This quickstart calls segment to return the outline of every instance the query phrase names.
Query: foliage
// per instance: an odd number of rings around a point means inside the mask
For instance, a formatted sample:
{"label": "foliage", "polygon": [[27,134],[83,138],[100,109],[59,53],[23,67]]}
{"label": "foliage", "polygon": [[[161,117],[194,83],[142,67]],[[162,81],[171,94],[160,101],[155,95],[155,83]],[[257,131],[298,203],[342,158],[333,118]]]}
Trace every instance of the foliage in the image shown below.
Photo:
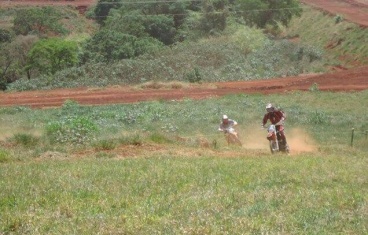
{"label": "foliage", "polygon": [[103,25],[111,9],[115,9],[121,7],[122,5],[121,0],[99,0],[97,3],[96,7],[94,9],[95,18],[97,22],[101,25]]}
{"label": "foliage", "polygon": [[186,75],[186,79],[191,83],[197,83],[201,81],[202,79],[201,75],[198,68],[196,66],[193,71],[187,74]]}
{"label": "foliage", "polygon": [[134,145],[138,146],[143,144],[143,140],[141,136],[137,134],[133,135],[123,136],[119,138],[118,139],[118,143],[122,145]]}
{"label": "foliage", "polygon": [[319,88],[318,83],[313,83],[309,89],[309,91],[314,92],[320,91],[319,90]]}
{"label": "foliage", "polygon": [[43,7],[39,8],[26,8],[17,10],[14,20],[14,24],[13,29],[16,34],[26,35],[31,34],[36,34],[42,37],[50,35],[62,35],[67,33],[67,30],[59,22],[62,16],[60,12],[56,8],[50,7]]}
{"label": "foliage", "polygon": [[176,30],[175,26],[174,17],[167,15],[162,14],[158,15],[145,15],[139,10],[134,11],[126,12],[126,8],[121,10],[117,10],[112,12],[105,22],[106,23],[104,28],[126,34],[132,35],[139,38],[150,37],[154,38],[160,41],[165,45],[169,45],[173,43],[176,34]]}
{"label": "foliage", "polygon": [[164,144],[164,143],[168,143],[173,142],[164,135],[160,133],[154,132],[156,133],[152,133],[149,137],[149,139],[155,143]]}
{"label": "foliage", "polygon": [[247,54],[251,52],[254,52],[262,48],[267,40],[265,36],[261,30],[253,27],[253,28],[242,26],[244,27],[239,27],[232,36],[232,37],[234,41],[239,47],[244,54]]}
{"label": "foliage", "polygon": [[64,40],[59,38],[52,38],[50,39],[44,39],[37,42],[35,44],[29,52],[28,56],[29,60],[27,66],[28,69],[38,71],[42,74],[54,74],[58,71],[76,65],[78,61],[78,48],[76,42]]}
{"label": "foliage", "polygon": [[12,139],[16,144],[21,145],[25,147],[33,147],[38,144],[39,140],[39,138],[32,135],[33,134],[23,133],[16,133],[12,138]]}
{"label": "foliage", "polygon": [[333,66],[354,67],[358,64],[368,64],[368,49],[366,41],[361,39],[368,38],[368,29],[346,21],[342,21],[336,24],[336,17],[332,17],[310,7],[305,7],[301,16],[302,17],[294,17],[290,22],[289,27],[285,28],[283,34],[289,37],[297,37],[302,43],[315,48],[325,48],[325,66]]}
{"label": "foliage", "polygon": [[[304,14],[310,14],[309,9],[303,12],[303,20],[294,16],[291,27],[303,28],[302,32],[290,33],[284,32],[280,35],[302,35],[299,42],[292,42],[288,40],[267,39],[261,29],[246,27],[244,22],[257,25],[239,18],[239,13],[257,14],[263,11],[269,13],[270,2],[258,0],[248,1],[216,1],[193,2],[181,1],[155,1],[138,4],[134,1],[114,2],[100,30],[90,39],[86,36],[87,42],[80,40],[83,45],[80,52],[81,63],[56,72],[52,75],[48,74],[40,75],[38,71],[22,65],[15,60],[16,56],[9,56],[5,53],[0,54],[0,61],[3,68],[8,68],[6,62],[12,61],[12,69],[7,69],[7,76],[2,78],[3,86],[11,90],[48,89],[59,87],[100,86],[119,84],[133,84],[150,81],[188,81],[187,77],[195,68],[199,69],[202,81],[246,80],[293,75],[303,73],[324,71],[326,64],[338,63],[324,60],[333,48],[337,60],[340,54],[355,56],[345,56],[350,60],[366,60],[367,47],[362,44],[366,31],[356,29],[344,21],[336,25],[333,18],[324,17],[306,18]],[[280,14],[285,12],[278,5],[275,12],[266,16],[275,17],[263,27],[273,27],[273,24],[283,24]],[[198,30],[207,23],[210,25],[208,33],[214,32],[211,37]],[[248,11],[237,7],[243,4],[249,4]],[[291,7],[285,7],[290,10],[299,8],[291,3]],[[260,10],[250,10],[256,3]],[[288,1],[273,1],[277,4],[284,4]],[[320,27],[313,27],[317,19]],[[313,36],[311,30],[320,31]],[[37,79],[26,81],[31,77]],[[225,17],[226,21],[217,18]],[[208,12],[209,19],[205,19]],[[288,28],[280,28],[286,30],[292,30]],[[13,84],[7,84],[16,80]]]}
{"label": "foliage", "polygon": [[58,121],[53,121],[47,124],[46,129],[46,135],[51,143],[63,143],[84,144],[90,142],[94,139],[94,135],[95,135],[98,129],[95,123],[89,118],[82,117],[66,116],[68,117],[63,117]]}
{"label": "foliage", "polygon": [[[203,40],[193,43],[182,43],[167,49],[153,54],[146,54],[133,59],[118,61],[111,63],[87,63],[83,66],[72,68],[58,72],[51,78],[47,76],[42,76],[32,82],[24,80],[17,81],[9,86],[8,90],[49,89],[59,87],[98,86],[103,86],[121,84],[136,84],[149,81],[182,81],[187,82],[190,75],[196,68],[200,71],[201,82],[211,82],[231,80],[251,80],[263,78],[287,76],[312,71],[321,66],[323,51],[306,45],[293,43],[287,40],[273,41],[268,40],[256,30],[249,30],[250,33],[254,32],[254,36],[249,36],[241,41],[241,36],[237,36],[237,33],[230,37],[225,36]],[[251,41],[254,37],[258,41]],[[265,43],[260,44],[261,40]]]}
{"label": "foliage", "polygon": [[39,39],[35,36],[30,35],[26,36],[18,35],[12,42],[0,44],[0,83],[3,82],[3,89],[5,90],[8,84],[17,80],[23,75],[26,74],[28,78],[31,72],[25,68],[28,59],[27,54],[32,46],[32,45]]}
{"label": "foliage", "polygon": [[12,38],[12,35],[10,31],[5,29],[1,29],[0,27],[0,44],[6,42],[10,42]]}
{"label": "foliage", "polygon": [[95,149],[98,150],[110,150],[115,149],[117,144],[115,140],[113,139],[105,139],[97,141],[92,144]]}
{"label": "foliage", "polygon": [[299,5],[299,1],[295,0],[276,1],[272,0],[236,0],[235,2],[237,11],[243,18],[248,24],[255,25],[262,28],[269,24],[272,25],[276,25],[279,21],[284,25],[288,25],[293,16],[299,16],[302,11]]}
{"label": "foliage", "polygon": [[224,30],[225,30],[226,26],[227,17],[229,13],[227,7],[226,2],[228,1],[223,0],[219,0],[213,1],[209,0],[205,0],[202,4],[202,9],[203,15],[201,19],[200,20],[199,26],[201,31],[207,34],[211,34],[213,35]]}
{"label": "foliage", "polygon": [[9,155],[8,151],[1,149],[0,150],[0,163],[4,163],[8,161],[9,161],[9,157],[10,153]]}
{"label": "foliage", "polygon": [[335,18],[335,23],[337,24],[343,21],[345,19],[340,15],[336,15]]}
{"label": "foliage", "polygon": [[146,30],[150,36],[160,41],[166,45],[169,45],[174,43],[174,39],[176,32],[176,30],[174,26],[174,18],[165,16],[159,15],[156,16],[148,17],[145,23],[145,26]]}
{"label": "foliage", "polygon": [[84,48],[84,52],[81,59],[82,62],[108,62],[125,59],[132,58],[140,55],[146,53],[151,53],[161,48],[162,44],[158,41],[152,38],[138,38],[132,35],[127,34],[118,32],[113,30],[105,29],[106,30],[101,30],[94,35],[91,39],[87,41]]}

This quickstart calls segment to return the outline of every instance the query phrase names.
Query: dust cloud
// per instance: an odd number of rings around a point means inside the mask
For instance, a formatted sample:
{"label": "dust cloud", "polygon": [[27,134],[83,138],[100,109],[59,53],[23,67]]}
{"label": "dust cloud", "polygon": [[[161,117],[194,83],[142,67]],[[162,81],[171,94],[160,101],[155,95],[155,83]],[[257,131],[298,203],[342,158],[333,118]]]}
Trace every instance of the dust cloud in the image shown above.
{"label": "dust cloud", "polygon": [[[317,151],[317,146],[311,136],[300,128],[287,129],[286,127],[285,133],[290,149],[290,154],[293,155],[302,153],[307,152],[313,152]],[[243,144],[243,148],[247,149],[251,149],[253,150],[258,149],[269,150],[269,144],[267,138],[266,140],[267,133],[266,129],[259,128],[247,129],[238,129],[240,139]]]}
{"label": "dust cloud", "polygon": [[262,129],[261,127],[257,128],[249,129],[245,130],[239,129],[239,137],[243,145],[243,148],[250,149],[263,149],[268,150],[269,148],[269,144],[267,138],[266,140],[267,133],[266,129]]}
{"label": "dust cloud", "polygon": [[308,134],[303,130],[299,128],[295,128],[288,131],[285,132],[285,133],[288,140],[288,143],[290,147],[292,155],[294,153],[310,152],[314,152],[317,151],[317,146],[315,142],[309,134]]}

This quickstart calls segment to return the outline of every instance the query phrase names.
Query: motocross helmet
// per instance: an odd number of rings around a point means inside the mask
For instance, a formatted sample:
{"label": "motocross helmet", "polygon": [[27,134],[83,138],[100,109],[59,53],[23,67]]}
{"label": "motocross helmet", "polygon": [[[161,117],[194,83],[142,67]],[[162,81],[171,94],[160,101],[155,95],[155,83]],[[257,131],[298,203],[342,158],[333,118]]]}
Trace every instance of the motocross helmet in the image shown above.
{"label": "motocross helmet", "polygon": [[222,118],[222,122],[225,124],[227,124],[229,120],[227,115],[223,115]]}
{"label": "motocross helmet", "polygon": [[268,103],[266,106],[266,110],[269,114],[269,112],[273,112],[275,109],[271,103]]}

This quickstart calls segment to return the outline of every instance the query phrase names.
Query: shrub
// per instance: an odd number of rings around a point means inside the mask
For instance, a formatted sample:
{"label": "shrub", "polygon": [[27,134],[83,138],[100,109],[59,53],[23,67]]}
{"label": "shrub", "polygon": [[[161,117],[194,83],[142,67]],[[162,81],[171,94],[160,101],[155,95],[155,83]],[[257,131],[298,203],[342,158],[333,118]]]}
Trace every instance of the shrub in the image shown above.
{"label": "shrub", "polygon": [[132,136],[126,136],[119,138],[118,142],[121,144],[126,145],[138,145],[136,146],[142,145],[143,142],[140,136],[139,135],[136,135]]}
{"label": "shrub", "polygon": [[308,119],[310,124],[325,124],[329,123],[330,119],[329,119],[327,114],[324,112],[320,111],[316,111],[312,113],[309,117],[309,119]]}
{"label": "shrub", "polygon": [[335,23],[337,24],[343,21],[344,20],[342,16],[340,15],[336,15],[334,19],[335,19]]}
{"label": "shrub", "polygon": [[33,69],[38,71],[42,74],[54,74],[58,71],[76,65],[78,61],[78,57],[77,55],[78,51],[77,42],[67,41],[62,39],[56,38],[52,38],[50,39],[46,39],[36,42],[32,48],[29,52],[29,61],[27,67],[29,69]]}
{"label": "shrub", "polygon": [[93,140],[95,136],[94,136],[98,130],[97,125],[93,121],[88,118],[82,117],[66,117],[65,119],[53,122],[47,124],[46,129],[46,134],[50,141],[52,142],[82,144],[89,142]]}
{"label": "shrub", "polygon": [[108,140],[104,139],[106,140],[101,140],[97,142],[96,141],[93,145],[96,150],[111,150],[115,148],[116,146],[116,142],[113,140]]}
{"label": "shrub", "polygon": [[9,153],[7,151],[0,149],[0,163],[3,163],[9,161]]}
{"label": "shrub", "polygon": [[309,89],[309,91],[314,92],[319,91],[319,88],[317,83],[313,83]]}
{"label": "shrub", "polygon": [[26,147],[31,147],[37,145],[40,139],[30,134],[22,133],[18,133],[13,136],[13,141],[14,139],[15,143]]}
{"label": "shrub", "polygon": [[159,133],[154,133],[150,135],[149,139],[154,142],[157,143],[161,144],[164,143],[168,143],[173,142],[165,136]]}
{"label": "shrub", "polygon": [[186,80],[187,80],[191,83],[199,83],[202,79],[202,77],[200,73],[198,68],[196,66],[193,71],[187,74],[186,75]]}

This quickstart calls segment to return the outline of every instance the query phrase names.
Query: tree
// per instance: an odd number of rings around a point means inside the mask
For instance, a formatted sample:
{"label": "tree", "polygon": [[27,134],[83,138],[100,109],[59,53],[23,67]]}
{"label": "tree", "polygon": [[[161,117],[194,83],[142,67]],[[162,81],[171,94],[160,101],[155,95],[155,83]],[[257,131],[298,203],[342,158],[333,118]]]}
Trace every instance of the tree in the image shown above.
{"label": "tree", "polygon": [[27,55],[32,46],[38,39],[38,37],[32,35],[24,36],[20,35],[15,38],[12,42],[1,44],[0,49],[0,80],[2,84],[2,89],[6,88],[6,84],[16,81],[26,73],[28,78],[30,78],[30,70],[26,70],[27,60]]}
{"label": "tree", "polygon": [[118,32],[114,30],[104,29],[97,32],[91,39],[87,41],[84,47],[84,51],[82,57],[82,62],[84,63],[89,61],[104,62],[109,62],[124,59],[133,58],[142,54],[155,51],[162,47],[164,45],[157,40],[153,38],[147,37],[143,37],[139,38],[135,36]]}
{"label": "tree", "polygon": [[248,24],[252,25],[256,25],[259,27],[265,27],[267,24],[276,26],[277,22],[281,22],[283,24],[287,26],[293,15],[300,15],[301,11],[299,1],[295,0],[240,0],[235,0],[236,8],[238,12],[244,19]]}
{"label": "tree", "polygon": [[36,34],[42,37],[49,35],[61,35],[66,33],[68,31],[58,22],[61,18],[61,14],[53,8],[49,7],[44,7],[42,8],[28,8],[17,10],[15,16],[13,24],[13,29],[16,34],[19,35]]}
{"label": "tree", "polygon": [[226,0],[207,0],[203,1],[202,9],[203,15],[202,19],[200,21],[200,28],[203,32],[208,33],[210,33],[222,31],[226,28],[226,20],[228,15],[227,2]]}
{"label": "tree", "polygon": [[5,29],[1,29],[0,27],[0,43],[9,42],[11,41],[12,37],[12,35],[10,31]]}
{"label": "tree", "polygon": [[29,60],[26,68],[39,71],[42,74],[53,74],[58,71],[76,65],[78,62],[78,47],[76,42],[64,40],[60,38],[53,38],[49,39],[44,39],[39,41],[33,46],[28,55]]}
{"label": "tree", "polygon": [[104,25],[104,22],[109,14],[110,10],[113,9],[117,9],[121,7],[122,5],[121,0],[99,0],[94,10],[96,20],[100,25]]}
{"label": "tree", "polygon": [[152,37],[159,40],[166,45],[174,44],[176,33],[174,18],[170,15],[161,14],[157,15],[155,14],[150,14],[146,15],[140,10],[135,10],[127,13],[125,11],[115,10],[110,12],[110,14],[106,21],[104,27],[113,30],[126,34],[132,35],[139,38],[144,37]]}

